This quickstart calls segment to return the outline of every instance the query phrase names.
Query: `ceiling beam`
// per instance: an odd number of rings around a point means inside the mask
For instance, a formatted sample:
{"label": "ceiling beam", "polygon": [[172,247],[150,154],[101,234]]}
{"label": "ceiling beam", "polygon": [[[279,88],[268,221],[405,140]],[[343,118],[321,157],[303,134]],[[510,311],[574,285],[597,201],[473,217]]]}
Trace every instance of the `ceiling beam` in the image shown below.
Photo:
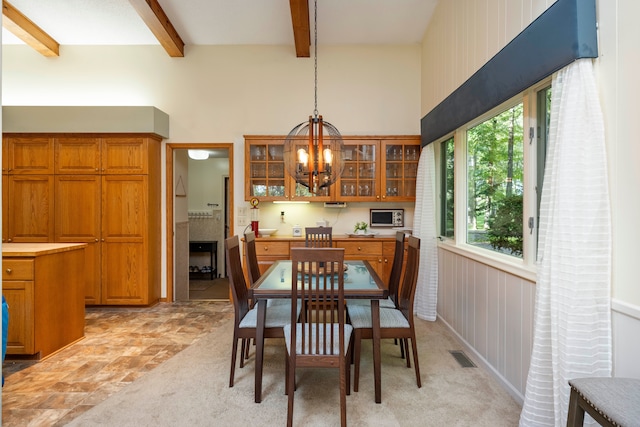
{"label": "ceiling beam", "polygon": [[184,43],[180,36],[162,9],[157,0],[129,0],[129,1],[163,47],[171,57],[184,57]]}
{"label": "ceiling beam", "polygon": [[25,16],[7,1],[3,0],[3,26],[17,37],[23,41],[28,45],[43,55],[49,57],[55,57],[59,56],[59,43],[57,42],[44,31]]}
{"label": "ceiling beam", "polygon": [[290,5],[294,37],[296,53],[296,57],[310,57],[310,42],[309,7],[308,0],[290,0]]}

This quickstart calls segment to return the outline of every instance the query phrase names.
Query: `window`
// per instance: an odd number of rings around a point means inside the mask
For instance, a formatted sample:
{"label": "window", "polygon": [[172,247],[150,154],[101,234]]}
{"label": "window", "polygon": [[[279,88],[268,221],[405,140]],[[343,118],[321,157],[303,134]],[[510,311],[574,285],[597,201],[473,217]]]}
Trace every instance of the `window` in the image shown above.
{"label": "window", "polygon": [[441,143],[441,187],[442,200],[441,207],[441,236],[452,238],[454,237],[454,138],[449,138]]}
{"label": "window", "polygon": [[467,130],[467,176],[468,190],[467,213],[467,243],[515,256],[522,257],[523,173],[523,105],[520,103],[499,114],[494,116]]}
{"label": "window", "polygon": [[456,130],[454,136],[440,141],[437,152],[440,187],[439,207],[440,217],[440,235],[447,238],[448,243],[462,248],[471,247],[479,249],[478,255],[493,257],[502,261],[517,260],[529,267],[535,263],[540,197],[543,182],[550,116],[551,88],[547,80],[474,121]]}

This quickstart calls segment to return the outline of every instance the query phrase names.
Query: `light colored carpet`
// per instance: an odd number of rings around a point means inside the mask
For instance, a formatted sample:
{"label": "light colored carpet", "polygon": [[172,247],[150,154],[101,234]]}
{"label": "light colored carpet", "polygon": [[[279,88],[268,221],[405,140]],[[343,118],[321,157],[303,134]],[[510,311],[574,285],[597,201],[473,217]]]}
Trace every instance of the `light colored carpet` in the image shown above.
{"label": "light colored carpet", "polygon": [[[277,339],[266,340],[263,385],[263,401],[259,404],[254,403],[254,352],[244,369],[237,368],[234,388],[228,388],[232,326],[230,321],[71,422],[70,426],[216,426],[286,425],[287,397],[284,393],[284,343]],[[521,407],[481,368],[462,368],[448,352],[461,348],[441,323],[417,320],[422,387],[417,389],[414,370],[407,368],[392,340],[384,340],[382,346],[382,404],[375,404],[370,341],[365,341],[361,368],[360,391],[347,396],[347,424],[354,426],[517,426]],[[339,426],[339,391],[337,370],[307,369],[298,372],[295,396],[294,426]]]}

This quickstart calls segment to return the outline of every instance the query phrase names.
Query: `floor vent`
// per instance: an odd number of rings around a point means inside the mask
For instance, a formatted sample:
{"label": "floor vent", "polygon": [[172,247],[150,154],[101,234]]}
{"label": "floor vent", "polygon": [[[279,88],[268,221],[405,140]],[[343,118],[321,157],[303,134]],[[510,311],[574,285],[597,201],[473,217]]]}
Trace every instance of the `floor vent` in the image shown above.
{"label": "floor vent", "polygon": [[465,368],[472,367],[476,367],[476,366],[466,355],[463,351],[457,350],[453,350],[448,352],[450,352],[450,353],[456,360],[460,365],[461,367]]}

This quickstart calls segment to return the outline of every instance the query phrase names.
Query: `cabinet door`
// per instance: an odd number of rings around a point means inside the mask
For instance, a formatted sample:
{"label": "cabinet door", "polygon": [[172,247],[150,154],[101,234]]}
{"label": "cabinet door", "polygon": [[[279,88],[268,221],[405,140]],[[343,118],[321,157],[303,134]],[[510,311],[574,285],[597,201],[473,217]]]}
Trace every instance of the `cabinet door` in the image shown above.
{"label": "cabinet door", "polygon": [[247,140],[245,144],[245,197],[248,200],[255,196],[261,200],[271,201],[276,200],[288,200],[290,192],[289,187],[290,183],[285,171],[284,158],[284,149],[283,140]]}
{"label": "cabinet door", "polygon": [[34,345],[34,281],[5,280],[2,284],[2,292],[6,299],[7,303],[10,308],[10,320],[8,324],[7,349],[7,354],[32,354],[35,352]]}
{"label": "cabinet door", "polygon": [[9,157],[8,162],[9,174],[54,174],[54,152],[53,139],[45,137],[8,137],[7,140]]}
{"label": "cabinet door", "polygon": [[9,231],[7,240],[11,242],[54,242],[54,180],[52,175],[18,175],[9,177],[9,193],[11,197],[9,205]]}
{"label": "cabinet door", "polygon": [[148,247],[147,237],[148,203],[147,193],[148,185],[146,176],[130,176],[106,175],[102,177],[101,247],[102,263],[101,267],[102,287],[102,304],[144,304],[148,303]]}
{"label": "cabinet door", "polygon": [[10,198],[9,193],[9,179],[8,175],[3,174],[2,177],[2,242],[7,242],[9,237],[9,202]]}
{"label": "cabinet door", "polygon": [[65,137],[67,138],[55,138],[55,174],[95,174],[99,173],[100,163],[100,138]]}
{"label": "cabinet door", "polygon": [[381,188],[383,201],[414,201],[416,196],[416,183],[418,164],[420,153],[420,141],[417,139],[397,139],[399,140],[385,141],[382,142],[382,164],[383,164]]}
{"label": "cabinet door", "polygon": [[375,140],[353,140],[345,139],[344,168],[341,177],[338,181],[336,200],[343,201],[356,201],[360,202],[373,201],[380,201],[378,178],[378,157],[379,141]]}
{"label": "cabinet door", "polygon": [[85,262],[84,267],[85,275],[84,285],[85,304],[100,304],[100,243],[101,185],[101,177],[97,175],[62,175],[55,178],[55,195],[56,199],[55,210],[55,242],[79,242],[89,244],[85,250]]}
{"label": "cabinet door", "polygon": [[102,140],[101,157],[101,171],[105,174],[148,174],[148,139],[143,137],[123,137],[121,138],[106,138]]}
{"label": "cabinet door", "polygon": [[[332,189],[336,186],[334,185],[318,189],[314,194],[312,191],[313,183],[308,180],[307,177],[301,177],[303,182],[296,182],[295,177],[288,174],[290,181],[288,188],[290,189],[288,196],[288,199],[294,201],[307,201],[323,202],[332,200]],[[304,139],[299,141],[293,151],[297,153],[300,148],[308,152],[308,141]]]}

